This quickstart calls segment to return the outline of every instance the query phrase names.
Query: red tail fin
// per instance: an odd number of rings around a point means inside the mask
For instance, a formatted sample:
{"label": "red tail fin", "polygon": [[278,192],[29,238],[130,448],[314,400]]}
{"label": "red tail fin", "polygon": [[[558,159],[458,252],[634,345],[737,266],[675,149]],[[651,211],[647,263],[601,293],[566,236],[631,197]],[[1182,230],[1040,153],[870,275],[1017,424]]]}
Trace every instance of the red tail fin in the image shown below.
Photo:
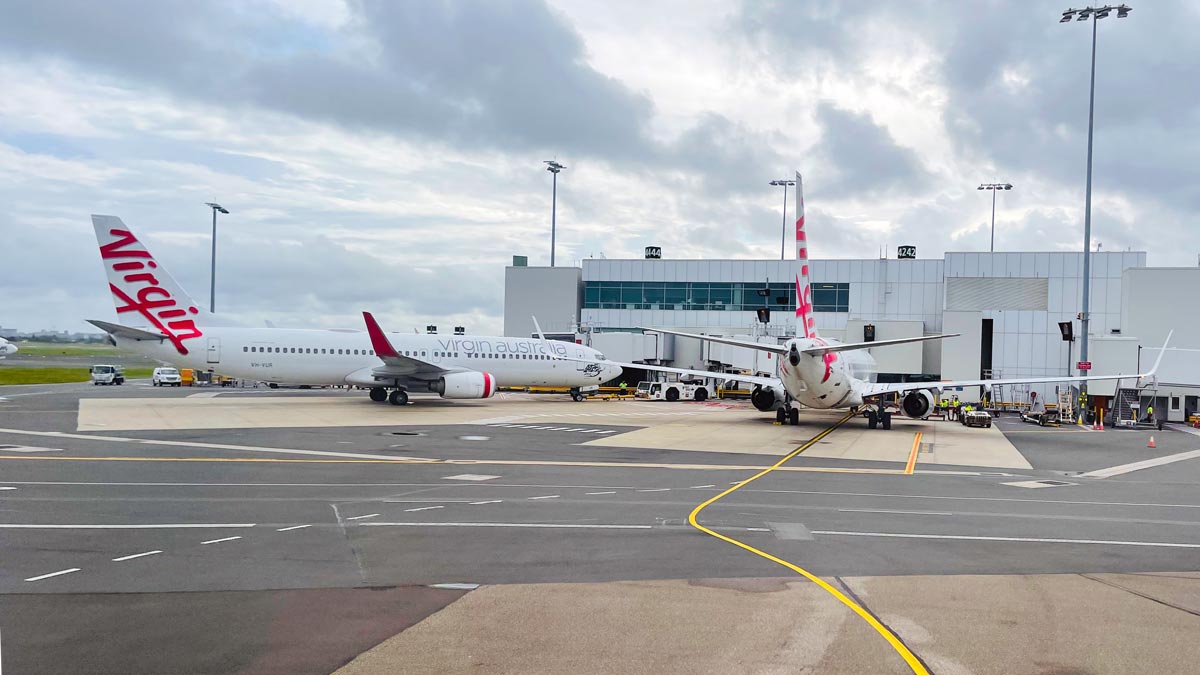
{"label": "red tail fin", "polygon": [[805,207],[801,174],[797,171],[796,176],[797,209],[796,232],[796,256],[798,267],[795,281],[796,285],[796,335],[811,338],[818,337],[813,310],[809,272],[808,248],[805,227]]}

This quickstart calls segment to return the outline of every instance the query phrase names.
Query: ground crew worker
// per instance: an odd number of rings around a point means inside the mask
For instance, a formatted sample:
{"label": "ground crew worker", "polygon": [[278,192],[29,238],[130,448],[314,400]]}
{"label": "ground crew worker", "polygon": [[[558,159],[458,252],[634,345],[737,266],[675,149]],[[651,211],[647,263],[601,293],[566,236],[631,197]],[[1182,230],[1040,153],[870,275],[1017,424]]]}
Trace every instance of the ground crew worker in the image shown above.
{"label": "ground crew worker", "polygon": [[960,416],[960,420],[965,426],[966,422],[967,414],[973,411],[973,406],[968,403],[962,407],[962,413]]}
{"label": "ground crew worker", "polygon": [[959,418],[960,416],[961,402],[956,394],[953,399],[952,406],[952,410],[954,418]]}
{"label": "ground crew worker", "polygon": [[1145,421],[1150,422],[1154,422],[1154,410],[1153,405],[1148,405],[1146,411],[1146,416]]}
{"label": "ground crew worker", "polygon": [[627,392],[627,384],[623,379],[619,384],[620,389],[620,393],[623,397]]}

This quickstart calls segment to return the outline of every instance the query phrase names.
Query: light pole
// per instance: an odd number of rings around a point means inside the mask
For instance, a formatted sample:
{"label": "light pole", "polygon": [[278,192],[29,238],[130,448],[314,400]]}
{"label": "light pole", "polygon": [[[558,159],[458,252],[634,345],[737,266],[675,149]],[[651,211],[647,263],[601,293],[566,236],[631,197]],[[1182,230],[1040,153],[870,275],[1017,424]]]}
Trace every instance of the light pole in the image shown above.
{"label": "light pole", "polygon": [[213,217],[212,226],[211,260],[210,275],[210,312],[215,313],[215,273],[216,243],[217,213],[229,214],[229,211],[217,203],[206,203],[207,206],[211,208]]}
{"label": "light pole", "polygon": [[996,190],[1011,190],[1013,185],[1009,183],[986,183],[981,185],[976,189],[981,190],[991,190],[993,194],[992,201],[991,234],[991,242],[989,251],[994,253],[994,228],[995,216]]}
{"label": "light pole", "polygon": [[783,203],[782,232],[781,233],[781,261],[785,260],[785,256],[787,235],[787,193],[788,187],[796,184],[796,180],[787,180],[782,179],[778,180],[772,180],[769,184],[773,186],[784,186]]}
{"label": "light pole", "polygon": [[548,160],[543,162],[547,165],[547,170],[553,174],[552,201],[552,232],[551,251],[550,266],[555,267],[555,247],[556,225],[556,186],[558,173],[566,167],[553,160]]}
{"label": "light pole", "polygon": [[[1059,23],[1092,19],[1093,34],[1092,39],[1090,84],[1085,203],[1085,223],[1083,247],[1083,287],[1081,321],[1081,338],[1080,361],[1088,361],[1090,296],[1090,256],[1092,169],[1094,114],[1095,72],[1097,24],[1100,19],[1106,18],[1116,9],[1118,18],[1126,18],[1131,10],[1126,4],[1117,6],[1087,7],[1078,10],[1070,8],[1063,13]],[[1082,384],[1081,389],[1086,390],[1086,384]]]}

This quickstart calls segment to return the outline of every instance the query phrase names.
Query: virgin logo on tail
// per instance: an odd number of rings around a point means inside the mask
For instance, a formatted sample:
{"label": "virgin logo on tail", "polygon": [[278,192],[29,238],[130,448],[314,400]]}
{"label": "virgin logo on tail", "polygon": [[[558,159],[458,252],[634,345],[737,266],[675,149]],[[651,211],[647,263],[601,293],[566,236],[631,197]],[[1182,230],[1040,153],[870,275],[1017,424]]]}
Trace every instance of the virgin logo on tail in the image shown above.
{"label": "virgin logo on tail", "polygon": [[162,287],[152,271],[158,267],[151,254],[142,247],[130,230],[112,229],[107,233],[116,239],[100,246],[101,257],[114,273],[121,274],[130,294],[110,282],[110,291],[119,302],[116,309],[118,314],[136,312],[163,333],[181,355],[189,353],[184,341],[202,337],[203,333],[191,318],[186,318],[189,314],[196,315],[199,310],[194,306],[181,308],[168,290]]}

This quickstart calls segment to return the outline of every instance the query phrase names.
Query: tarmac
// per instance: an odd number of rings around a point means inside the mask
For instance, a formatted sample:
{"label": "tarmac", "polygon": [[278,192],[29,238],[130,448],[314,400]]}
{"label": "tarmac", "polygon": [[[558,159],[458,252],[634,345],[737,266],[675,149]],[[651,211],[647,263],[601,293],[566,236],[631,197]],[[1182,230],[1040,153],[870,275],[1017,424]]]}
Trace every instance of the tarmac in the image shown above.
{"label": "tarmac", "polygon": [[[857,417],[821,437],[841,416],[805,411],[800,426],[782,426],[742,403],[571,402],[566,396],[510,394],[482,402],[417,397],[405,409],[368,401],[364,392],[156,389],[134,381],[121,388],[61,385],[0,387],[0,663],[15,673],[213,673],[914,672],[883,633],[828,591],[771,558],[787,562],[823,580],[893,634],[928,673],[1193,673],[1200,627],[1200,438],[1177,431],[1156,432],[1156,449],[1145,448],[1150,432],[1045,429],[1002,417],[992,429],[968,429],[952,422],[898,420],[892,431],[871,430]],[[744,483],[800,446],[806,448],[778,469]],[[727,541],[693,528],[688,515],[708,501],[697,522]]]}

